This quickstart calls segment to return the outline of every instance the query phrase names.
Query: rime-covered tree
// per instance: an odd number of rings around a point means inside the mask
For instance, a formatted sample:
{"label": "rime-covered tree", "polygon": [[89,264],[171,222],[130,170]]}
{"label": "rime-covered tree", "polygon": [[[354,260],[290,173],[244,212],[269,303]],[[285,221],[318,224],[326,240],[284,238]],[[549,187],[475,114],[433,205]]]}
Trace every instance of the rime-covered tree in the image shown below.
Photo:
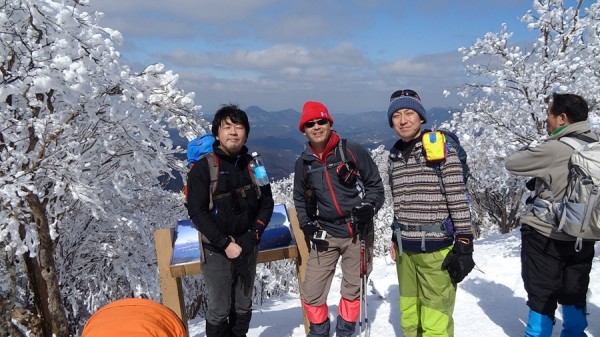
{"label": "rime-covered tree", "polygon": [[377,256],[381,256],[387,254],[391,240],[391,224],[394,216],[392,195],[391,194],[391,188],[389,184],[388,166],[389,151],[385,149],[385,145],[381,145],[371,151],[371,156],[379,169],[379,173],[383,182],[385,197],[384,203],[374,218],[375,231],[374,254]]}
{"label": "rime-covered tree", "polygon": [[[86,315],[111,299],[122,296],[144,295],[157,298],[158,290],[152,234],[153,230],[181,216],[181,198],[162,189],[161,179],[184,169],[184,163],[177,159],[166,127],[174,128],[189,139],[206,126],[191,95],[177,88],[178,77],[158,63],[136,73],[121,63],[116,46],[122,38],[119,32],[99,26],[99,15],[83,11],[88,0],[11,0],[0,3],[0,71],[2,76],[0,90],[0,266],[0,304],[1,308],[0,335],[19,335],[19,318],[31,316],[30,331],[40,336],[67,336],[76,332]],[[19,313],[19,317],[11,317],[11,313]]]}
{"label": "rime-covered tree", "polygon": [[556,91],[580,94],[590,103],[592,125],[597,120],[600,89],[600,3],[594,3],[588,8],[583,7],[584,1],[534,0],[532,8],[520,19],[531,30],[540,34],[531,45],[511,43],[513,36],[505,23],[499,33],[488,33],[468,48],[461,48],[467,71],[473,80],[458,93],[467,103],[461,113],[456,114],[450,124],[462,138],[465,147],[470,156],[472,191],[477,205],[484,209],[487,216],[505,232],[518,224],[518,213],[523,192],[523,180],[511,176],[504,168],[505,157],[523,146],[544,140],[545,134],[546,97]]}

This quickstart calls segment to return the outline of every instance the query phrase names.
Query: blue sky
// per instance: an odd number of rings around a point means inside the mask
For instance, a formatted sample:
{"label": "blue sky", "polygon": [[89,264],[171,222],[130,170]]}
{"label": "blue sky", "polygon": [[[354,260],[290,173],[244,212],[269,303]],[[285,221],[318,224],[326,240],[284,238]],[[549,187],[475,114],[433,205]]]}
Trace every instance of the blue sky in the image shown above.
{"label": "blue sky", "polygon": [[515,43],[530,41],[536,37],[518,19],[531,8],[531,1],[517,0],[434,0],[426,1],[348,0],[344,1],[210,0],[91,0],[89,9],[105,12],[101,26],[118,30],[123,34],[124,43],[120,48],[125,63],[137,70],[148,64],[159,62],[180,75],[180,87],[196,93],[196,102],[203,106],[203,111],[212,115],[222,103],[237,103],[243,108],[254,104],[270,111],[292,108],[300,111],[305,100],[322,101],[332,113],[378,111],[387,110],[389,96],[394,90],[410,88],[418,91],[426,108],[437,106],[456,107],[460,101],[454,94],[444,98],[444,89],[454,92],[468,81],[458,48],[470,46],[487,32],[499,32],[502,24],[507,23]]}

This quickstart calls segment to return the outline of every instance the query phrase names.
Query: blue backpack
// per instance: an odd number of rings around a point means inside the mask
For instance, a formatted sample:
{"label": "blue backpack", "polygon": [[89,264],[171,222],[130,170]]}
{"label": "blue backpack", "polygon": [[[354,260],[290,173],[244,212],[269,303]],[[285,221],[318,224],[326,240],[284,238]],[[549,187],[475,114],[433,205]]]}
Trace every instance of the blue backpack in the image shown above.
{"label": "blue backpack", "polygon": [[205,155],[213,152],[212,146],[215,141],[215,137],[211,134],[205,134],[196,138],[188,143],[187,148],[187,154],[188,168],[192,168],[195,163],[199,160]]}

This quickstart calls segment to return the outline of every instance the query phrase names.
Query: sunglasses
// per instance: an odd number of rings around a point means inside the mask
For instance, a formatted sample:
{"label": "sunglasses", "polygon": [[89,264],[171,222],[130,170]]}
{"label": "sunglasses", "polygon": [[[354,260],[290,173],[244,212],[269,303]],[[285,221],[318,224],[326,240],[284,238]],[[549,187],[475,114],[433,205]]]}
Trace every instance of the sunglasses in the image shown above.
{"label": "sunglasses", "polygon": [[403,90],[399,90],[393,93],[390,98],[390,102],[393,101],[398,98],[404,96],[415,98],[420,101],[421,100],[419,96],[416,91],[409,89],[405,89]]}
{"label": "sunglasses", "polygon": [[322,125],[324,125],[328,123],[329,121],[326,119],[319,119],[315,121],[309,121],[304,124],[305,128],[311,128],[315,126],[315,124]]}

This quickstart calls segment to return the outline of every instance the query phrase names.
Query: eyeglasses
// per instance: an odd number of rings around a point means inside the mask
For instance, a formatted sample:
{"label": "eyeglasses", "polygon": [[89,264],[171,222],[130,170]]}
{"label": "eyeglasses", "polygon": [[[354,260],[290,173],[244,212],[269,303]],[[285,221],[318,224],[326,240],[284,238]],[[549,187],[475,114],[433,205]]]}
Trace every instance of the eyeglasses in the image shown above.
{"label": "eyeglasses", "polygon": [[405,96],[415,98],[420,101],[421,100],[419,96],[416,91],[409,89],[403,89],[405,90],[400,90],[396,91],[392,94],[390,98],[390,102],[391,102],[400,97]]}
{"label": "eyeglasses", "polygon": [[304,124],[305,128],[311,128],[315,126],[315,124],[322,125],[324,125],[328,123],[329,121],[326,119],[319,119],[315,121],[309,121]]}

